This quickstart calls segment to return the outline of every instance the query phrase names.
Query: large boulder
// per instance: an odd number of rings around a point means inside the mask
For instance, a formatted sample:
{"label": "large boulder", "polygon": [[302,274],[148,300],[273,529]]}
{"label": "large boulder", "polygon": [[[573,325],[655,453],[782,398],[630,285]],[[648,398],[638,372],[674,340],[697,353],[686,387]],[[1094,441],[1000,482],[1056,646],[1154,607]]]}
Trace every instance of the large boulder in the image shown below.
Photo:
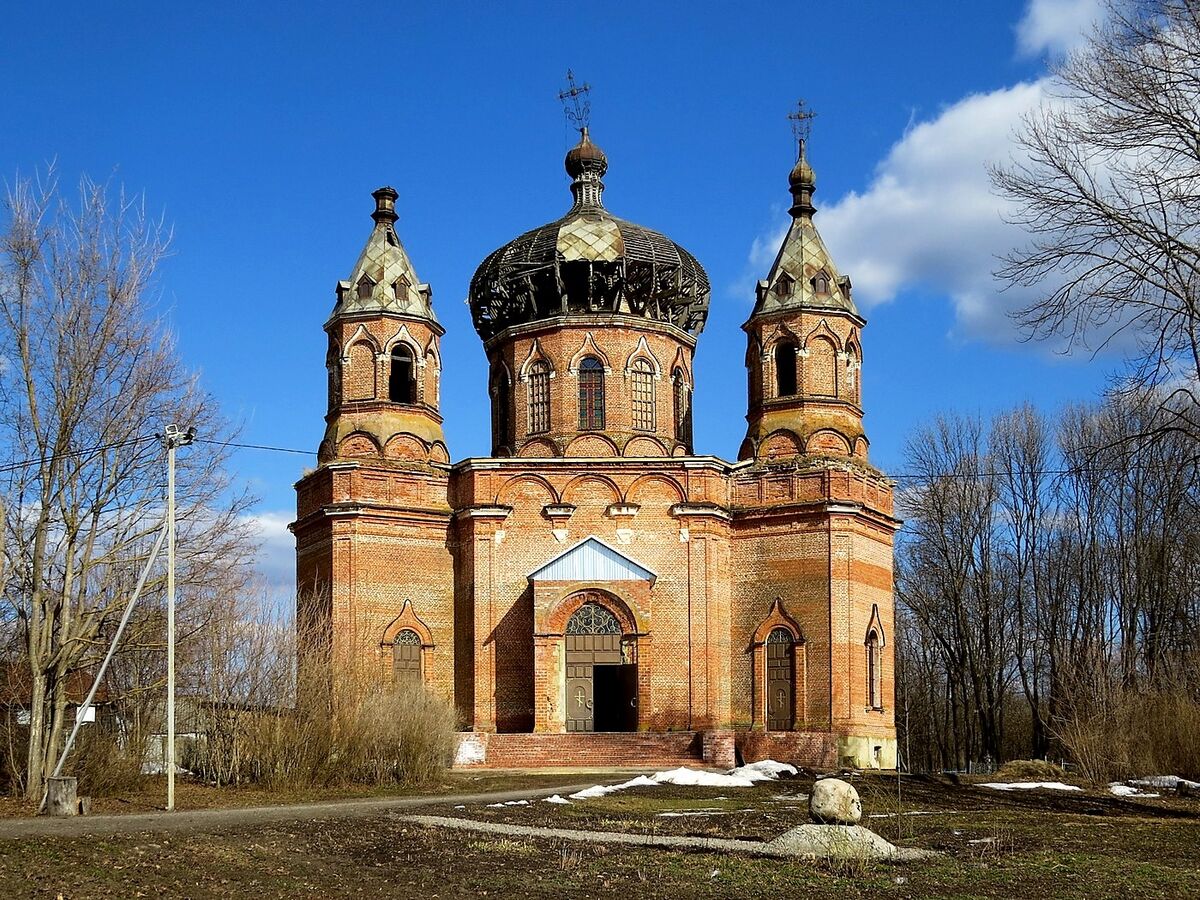
{"label": "large boulder", "polygon": [[856,825],[862,817],[862,804],[857,790],[848,782],[834,778],[824,778],[815,782],[809,800],[809,810],[811,818],[819,824]]}

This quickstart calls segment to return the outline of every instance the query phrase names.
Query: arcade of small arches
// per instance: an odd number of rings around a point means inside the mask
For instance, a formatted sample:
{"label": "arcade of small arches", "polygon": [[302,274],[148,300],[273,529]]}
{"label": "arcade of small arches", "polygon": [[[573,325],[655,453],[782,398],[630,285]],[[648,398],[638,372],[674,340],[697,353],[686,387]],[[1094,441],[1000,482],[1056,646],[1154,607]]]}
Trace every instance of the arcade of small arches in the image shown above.
{"label": "arcade of small arches", "polygon": [[[435,342],[432,338],[423,350],[417,341],[403,328],[383,347],[363,328],[354,335],[343,350],[332,336],[326,362],[329,373],[329,395],[331,407],[341,399],[350,402],[383,400],[395,404],[436,408],[439,401],[440,363]],[[387,386],[384,392],[379,391],[380,384]]]}
{"label": "arcade of small arches", "polygon": [[[808,336],[802,339],[787,329],[781,328],[757,354],[752,347],[748,362],[752,372],[755,368],[754,362],[756,355],[761,362],[760,373],[761,385],[771,389],[760,391],[765,402],[788,400],[802,396],[848,402],[856,406],[861,405],[861,389],[859,373],[862,365],[857,339],[853,333],[845,343],[823,320]],[[750,387],[752,403],[760,390],[752,383]]]}

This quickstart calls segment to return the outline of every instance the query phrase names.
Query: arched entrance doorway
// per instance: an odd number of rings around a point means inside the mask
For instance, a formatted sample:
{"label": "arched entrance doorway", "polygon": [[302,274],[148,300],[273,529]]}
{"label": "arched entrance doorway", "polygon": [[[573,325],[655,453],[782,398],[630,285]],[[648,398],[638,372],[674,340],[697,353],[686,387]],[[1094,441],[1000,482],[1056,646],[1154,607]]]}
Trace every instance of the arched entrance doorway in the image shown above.
{"label": "arched entrance doorway", "polygon": [[637,727],[637,682],[636,637],[623,635],[619,620],[599,599],[589,598],[570,616],[565,631],[565,692],[566,728],[567,732],[634,731]]}

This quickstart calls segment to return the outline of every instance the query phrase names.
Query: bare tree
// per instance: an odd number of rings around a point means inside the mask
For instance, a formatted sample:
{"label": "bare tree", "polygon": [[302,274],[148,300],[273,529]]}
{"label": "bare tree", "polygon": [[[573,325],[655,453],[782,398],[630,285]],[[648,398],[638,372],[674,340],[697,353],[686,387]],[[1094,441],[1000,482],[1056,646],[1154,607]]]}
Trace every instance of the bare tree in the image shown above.
{"label": "bare tree", "polygon": [[[74,204],[63,197],[52,174],[41,181],[19,177],[7,194],[7,220],[0,232],[0,460],[5,508],[4,599],[19,625],[30,686],[30,722],[24,786],[27,797],[40,797],[44,778],[54,767],[67,724],[67,685],[72,674],[92,666],[103,649],[162,520],[164,475],[161,449],[154,435],[170,422],[195,424],[205,437],[220,438],[226,429],[212,400],[182,366],[169,333],[151,312],[156,274],[170,237],[161,225],[148,218],[140,204],[86,179]],[[206,442],[179,456],[180,582],[183,601],[245,567],[252,554],[238,516],[246,498],[231,488],[222,449]],[[142,639],[161,651],[162,633],[150,629]],[[148,584],[148,604],[153,606],[158,585]]]}
{"label": "bare tree", "polygon": [[1064,336],[1071,345],[1101,346],[1117,339],[1133,339],[1136,380],[1142,384],[1169,384],[1177,396],[1170,425],[1200,435],[1196,390],[1200,372],[1200,0],[1111,0],[1107,22],[1094,31],[1085,47],[1060,63],[1054,74],[1054,96],[1025,120],[1018,136],[1021,160],[992,170],[995,188],[1014,203],[1013,220],[1030,235],[1030,244],[1011,253],[998,275],[1011,286],[1037,289],[1038,298],[1016,314],[1033,337]]}

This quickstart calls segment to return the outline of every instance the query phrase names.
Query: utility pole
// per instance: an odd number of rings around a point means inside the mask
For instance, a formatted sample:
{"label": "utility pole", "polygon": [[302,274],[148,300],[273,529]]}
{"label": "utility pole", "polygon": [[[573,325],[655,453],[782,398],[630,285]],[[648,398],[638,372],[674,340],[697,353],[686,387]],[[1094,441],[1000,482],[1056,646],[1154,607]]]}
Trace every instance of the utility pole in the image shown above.
{"label": "utility pole", "polygon": [[166,427],[162,439],[167,451],[167,704],[166,712],[167,726],[166,766],[167,778],[167,811],[174,810],[175,771],[176,767],[175,712],[175,561],[176,535],[175,496],[175,456],[178,448],[192,443],[195,437],[195,428],[190,426],[183,432],[179,426],[173,424]]}

